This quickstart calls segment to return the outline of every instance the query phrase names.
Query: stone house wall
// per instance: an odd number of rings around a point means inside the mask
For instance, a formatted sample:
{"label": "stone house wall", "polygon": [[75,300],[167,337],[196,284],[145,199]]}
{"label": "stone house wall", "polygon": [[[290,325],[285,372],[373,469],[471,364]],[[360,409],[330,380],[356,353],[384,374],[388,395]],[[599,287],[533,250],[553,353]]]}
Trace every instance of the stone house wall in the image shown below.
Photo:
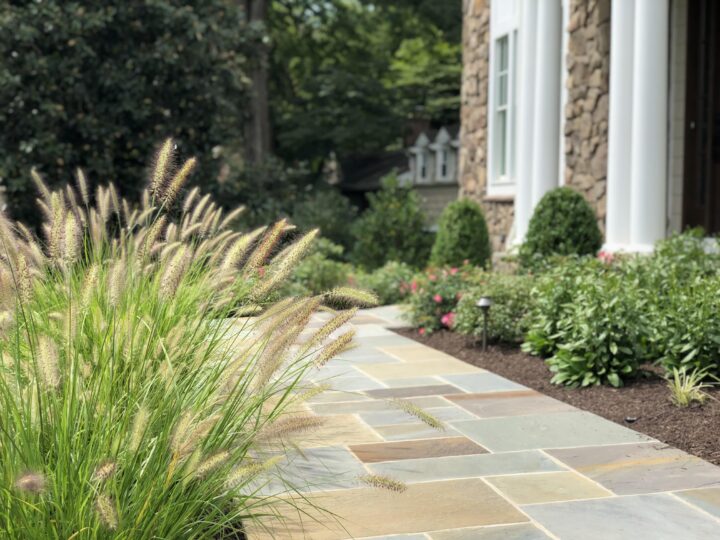
{"label": "stone house wall", "polygon": [[566,81],[568,96],[565,112],[564,132],[565,140],[565,168],[564,175],[565,185],[572,187],[582,193],[595,211],[601,231],[605,230],[608,137],[610,50],[610,22],[611,0],[571,0],[568,29],[568,49],[566,53],[567,76]]}
{"label": "stone house wall", "polygon": [[483,208],[488,224],[493,251],[497,253],[506,250],[506,242],[513,220],[513,207],[512,198],[492,199],[487,197],[487,123],[489,76],[490,19],[490,0],[463,0],[463,69],[461,95],[461,120],[459,166],[460,195],[478,201]]}
{"label": "stone house wall", "polygon": [[[563,173],[564,184],[581,192],[595,211],[602,231],[605,227],[608,135],[610,50],[610,22],[611,0],[569,0],[567,48],[565,55],[567,100],[561,128],[564,140],[565,166]],[[460,194],[477,201],[483,206],[487,220],[494,252],[501,252],[510,247],[507,243],[513,223],[513,198],[487,197],[487,152],[490,22],[490,0],[463,0],[463,72],[461,96],[461,121],[459,167]]]}

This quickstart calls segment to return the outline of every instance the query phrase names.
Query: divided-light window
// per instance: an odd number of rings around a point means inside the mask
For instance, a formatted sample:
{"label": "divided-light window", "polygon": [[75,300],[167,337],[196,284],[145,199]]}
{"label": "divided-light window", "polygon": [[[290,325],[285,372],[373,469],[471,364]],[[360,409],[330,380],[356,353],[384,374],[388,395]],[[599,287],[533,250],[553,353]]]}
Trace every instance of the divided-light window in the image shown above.
{"label": "divided-light window", "polygon": [[511,104],[512,100],[511,77],[511,44],[509,35],[505,35],[496,40],[495,59],[495,105],[494,140],[495,178],[498,183],[510,182],[511,146]]}

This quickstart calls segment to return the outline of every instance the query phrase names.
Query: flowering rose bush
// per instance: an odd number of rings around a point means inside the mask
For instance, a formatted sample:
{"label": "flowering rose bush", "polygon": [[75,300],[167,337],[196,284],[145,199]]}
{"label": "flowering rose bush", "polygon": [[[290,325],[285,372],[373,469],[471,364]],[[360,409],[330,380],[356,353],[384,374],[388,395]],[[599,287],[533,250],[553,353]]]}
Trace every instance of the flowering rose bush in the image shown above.
{"label": "flowering rose bush", "polygon": [[455,321],[455,313],[457,305],[465,292],[483,271],[465,262],[461,267],[454,267],[431,269],[424,273],[416,275],[410,283],[410,289],[408,317],[411,323],[423,334],[443,328],[453,328]]}

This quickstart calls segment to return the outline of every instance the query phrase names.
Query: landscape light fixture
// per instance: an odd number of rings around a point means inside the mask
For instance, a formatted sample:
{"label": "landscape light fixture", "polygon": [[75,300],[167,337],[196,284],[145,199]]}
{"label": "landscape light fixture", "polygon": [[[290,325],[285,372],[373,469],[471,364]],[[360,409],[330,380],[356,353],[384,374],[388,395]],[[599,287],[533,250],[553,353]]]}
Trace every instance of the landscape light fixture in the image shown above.
{"label": "landscape light fixture", "polygon": [[488,319],[490,307],[493,305],[492,299],[489,297],[482,297],[477,301],[476,306],[483,312],[483,323],[482,346],[482,350],[484,353],[487,349]]}

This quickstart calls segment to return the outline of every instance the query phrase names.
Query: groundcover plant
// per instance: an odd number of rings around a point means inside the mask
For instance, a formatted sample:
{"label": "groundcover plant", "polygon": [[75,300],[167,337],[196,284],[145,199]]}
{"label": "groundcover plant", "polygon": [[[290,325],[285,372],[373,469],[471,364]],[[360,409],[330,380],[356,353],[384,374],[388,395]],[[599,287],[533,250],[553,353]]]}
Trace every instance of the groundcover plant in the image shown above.
{"label": "groundcover plant", "polygon": [[[30,539],[67,538],[237,538],[242,526],[264,514],[271,499],[262,488],[276,471],[276,463],[285,439],[313,429],[319,420],[297,413],[297,403],[319,390],[303,383],[305,373],[350,346],[353,332],[340,330],[354,311],[335,311],[323,306],[367,302],[370,298],[347,288],[308,298],[286,298],[268,306],[268,301],[314,239],[314,231],[291,242],[286,239],[290,228],[285,222],[247,233],[234,232],[230,227],[240,210],[227,214],[195,189],[179,197],[196,161],[173,165],[173,142],[168,140],[160,147],[140,204],[130,205],[111,184],[90,194],[84,174],[78,171],[77,186],[51,191],[35,173],[40,192],[39,207],[46,217],[41,241],[22,225],[0,219],[0,537]],[[321,327],[307,328],[311,315],[321,308],[331,313]]]}

